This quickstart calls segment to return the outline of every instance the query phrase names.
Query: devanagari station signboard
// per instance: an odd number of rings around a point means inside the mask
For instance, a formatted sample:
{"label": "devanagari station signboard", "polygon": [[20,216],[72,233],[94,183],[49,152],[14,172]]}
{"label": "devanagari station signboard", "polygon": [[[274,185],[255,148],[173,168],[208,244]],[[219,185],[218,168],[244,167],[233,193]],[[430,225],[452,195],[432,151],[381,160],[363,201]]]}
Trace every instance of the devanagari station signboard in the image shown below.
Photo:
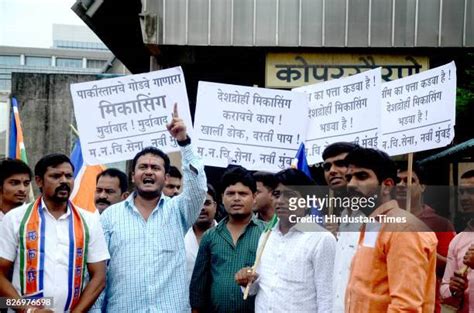
{"label": "devanagari station signboard", "polygon": [[131,159],[146,146],[155,146],[166,153],[180,150],[175,140],[169,135],[166,125],[171,119],[174,103],[178,103],[179,114],[187,126],[188,132],[192,133],[190,112],[183,72],[180,66],[159,71],[75,84],[70,86],[78,128],[81,140],[82,151],[85,162],[90,165],[109,163]]}
{"label": "devanagari station signboard", "polygon": [[379,149],[386,151],[390,156],[427,150],[446,146],[453,140],[454,136],[456,91],[456,68],[454,62],[411,76],[382,84],[381,136],[379,142]]}
{"label": "devanagari station signboard", "polygon": [[292,91],[305,93],[310,102],[308,114],[309,126],[306,135],[307,160],[310,164],[322,162],[322,153],[329,144],[342,141],[353,142],[368,148],[377,148],[378,133],[380,120],[380,101],[381,69],[377,68],[359,74],[322,83],[296,88]]}
{"label": "devanagari station signboard", "polygon": [[197,153],[203,158],[206,165],[221,167],[225,167],[232,163],[241,165],[250,170],[262,170],[275,172],[290,167],[292,161],[301,142],[304,142],[307,123],[308,102],[306,94],[287,91],[205,82],[199,82],[195,119],[195,130]]}

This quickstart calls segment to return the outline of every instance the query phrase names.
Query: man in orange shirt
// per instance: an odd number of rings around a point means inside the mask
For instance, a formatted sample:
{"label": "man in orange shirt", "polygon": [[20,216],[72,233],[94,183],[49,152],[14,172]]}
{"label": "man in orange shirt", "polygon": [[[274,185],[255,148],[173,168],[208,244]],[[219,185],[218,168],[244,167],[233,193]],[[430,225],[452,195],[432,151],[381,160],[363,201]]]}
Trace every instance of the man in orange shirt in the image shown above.
{"label": "man in orange shirt", "polygon": [[358,148],[348,154],[345,160],[348,165],[348,170],[346,176],[348,183],[348,190],[352,198],[352,204],[358,199],[358,205],[368,218],[362,227],[357,251],[352,261],[351,272],[346,293],[346,312],[368,313],[375,312],[433,312],[435,300],[436,272],[436,250],[437,240],[434,233],[430,232],[424,224],[413,215],[406,211],[399,208],[396,200],[392,200],[392,195],[398,178],[395,164],[386,153],[374,149]]}

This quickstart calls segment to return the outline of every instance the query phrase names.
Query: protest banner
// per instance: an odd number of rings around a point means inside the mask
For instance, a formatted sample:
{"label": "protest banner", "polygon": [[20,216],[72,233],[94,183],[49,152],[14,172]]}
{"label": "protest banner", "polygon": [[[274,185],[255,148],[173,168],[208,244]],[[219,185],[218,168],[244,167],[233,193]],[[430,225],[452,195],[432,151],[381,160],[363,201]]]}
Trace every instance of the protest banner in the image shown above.
{"label": "protest banner", "polygon": [[309,122],[306,137],[307,159],[310,164],[322,162],[322,153],[327,146],[333,143],[342,141],[355,143],[368,148],[377,148],[377,143],[379,126],[380,104],[381,69],[377,68],[355,75],[326,82],[292,89],[293,91],[305,93],[309,101],[309,109],[308,114]]}
{"label": "protest banner", "polygon": [[70,87],[73,100],[75,114],[81,141],[84,160],[88,165],[102,164],[131,159],[146,146],[153,146],[162,150],[166,153],[179,150],[176,140],[171,136],[166,128],[166,124],[170,122],[174,103],[178,103],[179,116],[183,119],[188,129],[188,133],[192,133],[190,112],[183,72],[180,67],[176,67],[159,71],[96,81],[74,84]]}
{"label": "protest banner", "polygon": [[382,95],[380,141],[379,148],[391,155],[398,155],[443,147],[449,144],[454,138],[456,87],[456,68],[454,62],[414,75],[382,84],[381,96]]}
{"label": "protest banner", "polygon": [[195,129],[197,152],[203,158],[206,165],[225,167],[231,163],[239,164],[251,170],[278,171],[282,169],[289,168],[299,146],[305,138],[308,104],[307,97],[303,94],[287,91],[205,82],[199,82],[195,119]]}

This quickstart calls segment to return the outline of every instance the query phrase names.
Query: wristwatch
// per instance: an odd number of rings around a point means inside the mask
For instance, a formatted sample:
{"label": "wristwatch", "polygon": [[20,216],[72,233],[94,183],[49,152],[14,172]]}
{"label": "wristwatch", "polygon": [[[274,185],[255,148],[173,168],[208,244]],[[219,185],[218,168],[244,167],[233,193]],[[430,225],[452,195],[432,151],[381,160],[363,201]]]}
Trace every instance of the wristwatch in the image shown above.
{"label": "wristwatch", "polygon": [[191,142],[191,138],[187,135],[185,140],[179,141],[177,141],[177,144],[182,147],[189,145]]}

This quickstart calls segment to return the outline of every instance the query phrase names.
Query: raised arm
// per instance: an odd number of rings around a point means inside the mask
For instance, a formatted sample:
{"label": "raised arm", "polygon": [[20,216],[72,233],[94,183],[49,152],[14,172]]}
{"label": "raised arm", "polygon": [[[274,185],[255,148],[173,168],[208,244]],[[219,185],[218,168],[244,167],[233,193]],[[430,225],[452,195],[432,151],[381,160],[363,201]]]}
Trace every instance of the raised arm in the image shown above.
{"label": "raised arm", "polygon": [[207,190],[207,181],[202,160],[194,154],[191,143],[186,131],[186,127],[183,121],[178,115],[177,105],[175,103],[172,121],[167,126],[170,133],[177,141],[181,148],[183,171],[183,192],[178,196],[170,200],[176,203],[175,205],[178,209],[181,215],[185,230],[189,229],[196,220],[204,202]]}

